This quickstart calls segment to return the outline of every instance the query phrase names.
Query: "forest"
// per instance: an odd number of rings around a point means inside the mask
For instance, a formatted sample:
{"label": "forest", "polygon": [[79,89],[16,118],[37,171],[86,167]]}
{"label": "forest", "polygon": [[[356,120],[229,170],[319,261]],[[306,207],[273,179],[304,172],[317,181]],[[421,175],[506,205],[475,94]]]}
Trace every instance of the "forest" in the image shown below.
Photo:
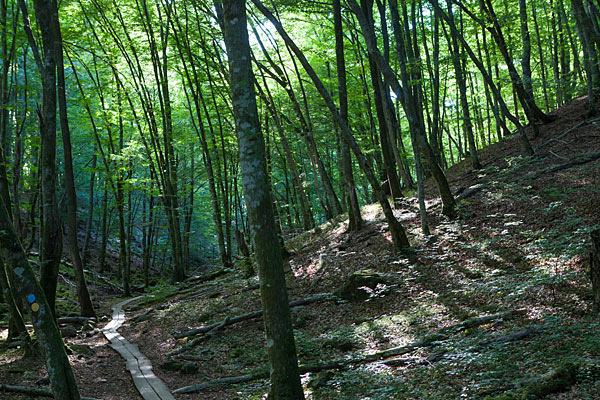
{"label": "forest", "polygon": [[0,0],[0,399],[304,399],[600,399],[600,2],[591,0]]}

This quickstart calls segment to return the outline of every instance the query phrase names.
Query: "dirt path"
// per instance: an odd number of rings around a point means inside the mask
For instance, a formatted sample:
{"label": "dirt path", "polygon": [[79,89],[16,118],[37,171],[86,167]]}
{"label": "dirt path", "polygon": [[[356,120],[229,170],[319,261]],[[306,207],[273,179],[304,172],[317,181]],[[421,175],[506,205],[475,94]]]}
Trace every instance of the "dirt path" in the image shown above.
{"label": "dirt path", "polygon": [[134,383],[141,395],[146,400],[174,400],[174,398],[164,382],[154,375],[150,361],[139,351],[138,345],[130,343],[122,336],[117,331],[125,321],[125,314],[123,307],[133,301],[138,300],[141,296],[125,300],[113,306],[113,319],[106,325],[102,331],[105,336],[111,343],[111,347],[117,351],[126,360],[127,368],[131,373]]}

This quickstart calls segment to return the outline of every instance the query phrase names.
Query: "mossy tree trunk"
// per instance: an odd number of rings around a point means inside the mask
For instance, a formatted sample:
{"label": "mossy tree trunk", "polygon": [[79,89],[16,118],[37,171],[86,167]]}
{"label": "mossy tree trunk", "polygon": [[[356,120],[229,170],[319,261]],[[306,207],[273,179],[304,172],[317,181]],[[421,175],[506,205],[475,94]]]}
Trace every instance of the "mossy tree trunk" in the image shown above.
{"label": "mossy tree trunk", "polygon": [[266,165],[264,140],[260,129],[252,69],[246,17],[245,0],[227,0],[223,2],[224,34],[228,57],[233,105],[242,176],[242,182],[250,227],[255,249],[255,257],[258,265],[269,360],[271,365],[269,398],[280,400],[296,400],[304,398],[299,376],[296,353],[280,246],[272,246],[278,241]]}
{"label": "mossy tree trunk", "polygon": [[57,400],[78,400],[80,397],[77,386],[54,315],[54,310],[47,301],[43,290],[36,279],[34,272],[29,263],[25,253],[16,234],[6,207],[2,202],[0,206],[0,250],[6,266],[9,282],[23,303],[28,305],[35,332],[41,344],[45,355],[48,374],[52,391]]}

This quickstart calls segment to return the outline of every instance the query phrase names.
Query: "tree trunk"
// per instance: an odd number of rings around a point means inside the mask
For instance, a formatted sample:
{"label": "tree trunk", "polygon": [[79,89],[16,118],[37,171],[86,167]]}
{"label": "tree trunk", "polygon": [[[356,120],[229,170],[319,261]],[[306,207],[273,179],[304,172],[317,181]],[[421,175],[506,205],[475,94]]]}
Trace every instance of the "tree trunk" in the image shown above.
{"label": "tree trunk", "polygon": [[457,37],[474,64],[476,65],[483,77],[486,83],[490,88],[495,99],[498,102],[505,117],[509,119],[517,128],[519,132],[524,152],[529,155],[533,155],[533,150],[527,137],[526,133],[519,120],[511,114],[501,95],[499,88],[495,84],[491,76],[487,71],[483,64],[476,56],[464,38],[457,29],[452,19],[450,19],[440,7],[437,0],[429,0],[435,10],[447,23],[451,30],[451,33]]}
{"label": "tree trunk", "polygon": [[344,140],[348,143],[367,178],[375,196],[380,204],[388,224],[395,250],[399,251],[410,246],[405,230],[395,217],[388,201],[382,190],[369,162],[356,141],[337,109],[330,95],[304,55],[288,35],[281,24],[269,10],[258,0],[252,0],[253,4],[271,21],[285,42],[291,49],[299,60],[325,102],[331,113],[340,127]]}
{"label": "tree trunk", "polygon": [[[346,124],[348,124],[348,103],[345,60],[344,49],[344,40],[340,0],[333,0],[334,25],[336,44],[336,55],[338,86],[338,91],[340,106],[340,115]],[[346,202],[348,206],[349,231],[360,230],[363,222],[360,211],[353,174],[350,149],[346,141],[341,140],[340,146],[341,151],[343,178],[345,187]]]}
{"label": "tree trunk", "polygon": [[64,180],[67,197],[67,223],[68,227],[66,236],[73,264],[77,289],[77,294],[80,306],[82,316],[87,317],[95,317],[95,313],[83,272],[84,267],[79,250],[78,240],[77,213],[77,198],[73,168],[73,161],[71,143],[71,137],[68,120],[67,107],[62,39],[58,14],[58,7],[56,0],[52,0],[51,20],[54,30],[54,49],[56,61],[58,88],[57,86],[61,132],[63,145],[64,163]]}
{"label": "tree trunk", "polygon": [[[482,168],[477,152],[477,147],[475,141],[467,94],[466,73],[463,68],[463,58],[458,45],[458,41],[455,35],[450,35],[451,39],[449,45],[452,61],[454,67],[456,83],[457,83],[461,108],[461,117],[463,130],[468,143],[472,167],[473,169],[477,170]],[[452,11],[452,5],[449,1],[448,6],[448,12],[449,18],[454,18]]]}
{"label": "tree trunk", "polygon": [[0,204],[0,249],[7,266],[8,278],[24,304],[28,304],[35,332],[42,346],[46,359],[46,364],[52,391],[56,399],[65,400],[78,400],[80,397],[76,383],[55,318],[55,312],[48,303],[43,290],[37,282],[34,272],[29,263],[25,253],[13,228],[11,219],[4,204]]}
{"label": "tree trunk", "polygon": [[41,78],[42,84],[42,107],[38,111],[40,127],[41,147],[40,165],[41,179],[40,257],[41,267],[41,284],[48,302],[50,312],[55,316],[55,300],[59,266],[62,253],[62,238],[60,218],[56,193],[56,111],[57,105],[56,92],[56,53],[55,44],[57,40],[55,29],[52,18],[54,5],[53,1],[43,0],[34,0],[36,18],[41,35],[44,54],[43,60],[39,53],[38,47],[29,25],[29,19],[25,1],[19,0],[29,44],[32,49]]}
{"label": "tree trunk", "polygon": [[84,243],[82,251],[82,261],[84,266],[86,266],[89,259],[89,248],[90,244],[93,221],[94,208],[95,198],[95,188],[97,160],[96,147],[94,145],[94,153],[92,157],[91,169],[89,185],[88,196],[88,213],[87,217],[85,234]]}
{"label": "tree trunk", "polygon": [[273,246],[277,241],[272,203],[266,168],[264,140],[260,130],[252,70],[244,0],[225,0],[224,5],[224,34],[231,80],[231,87],[236,129],[246,205],[259,272],[261,296],[263,306],[268,355],[271,366],[269,398],[275,400],[294,400],[305,399],[298,372],[298,366],[280,246]]}
{"label": "tree trunk", "polygon": [[591,233],[591,238],[592,246],[590,252],[590,277],[592,282],[592,286],[594,299],[594,307],[596,311],[600,311],[600,230],[596,230]]}

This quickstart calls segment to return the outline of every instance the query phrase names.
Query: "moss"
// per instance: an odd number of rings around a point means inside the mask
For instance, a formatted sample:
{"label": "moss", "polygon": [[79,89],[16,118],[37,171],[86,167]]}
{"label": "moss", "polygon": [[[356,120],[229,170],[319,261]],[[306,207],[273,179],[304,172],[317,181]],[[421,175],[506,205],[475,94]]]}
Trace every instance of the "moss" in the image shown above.
{"label": "moss", "polygon": [[516,398],[513,394],[507,393],[502,393],[502,394],[495,396],[491,397],[487,397],[483,400],[517,400],[517,396]]}
{"label": "moss", "polygon": [[577,377],[578,366],[570,363],[568,363],[543,376],[534,382],[528,385],[523,389],[521,397],[522,400],[536,399],[553,393],[563,392],[570,388],[572,385],[576,383]]}
{"label": "moss", "polygon": [[384,284],[388,283],[388,279],[386,276],[369,269],[355,272],[350,276],[338,291],[337,294],[340,298],[350,301],[362,301],[369,298],[369,293],[364,288],[366,287],[372,289],[376,288],[378,284]]}

